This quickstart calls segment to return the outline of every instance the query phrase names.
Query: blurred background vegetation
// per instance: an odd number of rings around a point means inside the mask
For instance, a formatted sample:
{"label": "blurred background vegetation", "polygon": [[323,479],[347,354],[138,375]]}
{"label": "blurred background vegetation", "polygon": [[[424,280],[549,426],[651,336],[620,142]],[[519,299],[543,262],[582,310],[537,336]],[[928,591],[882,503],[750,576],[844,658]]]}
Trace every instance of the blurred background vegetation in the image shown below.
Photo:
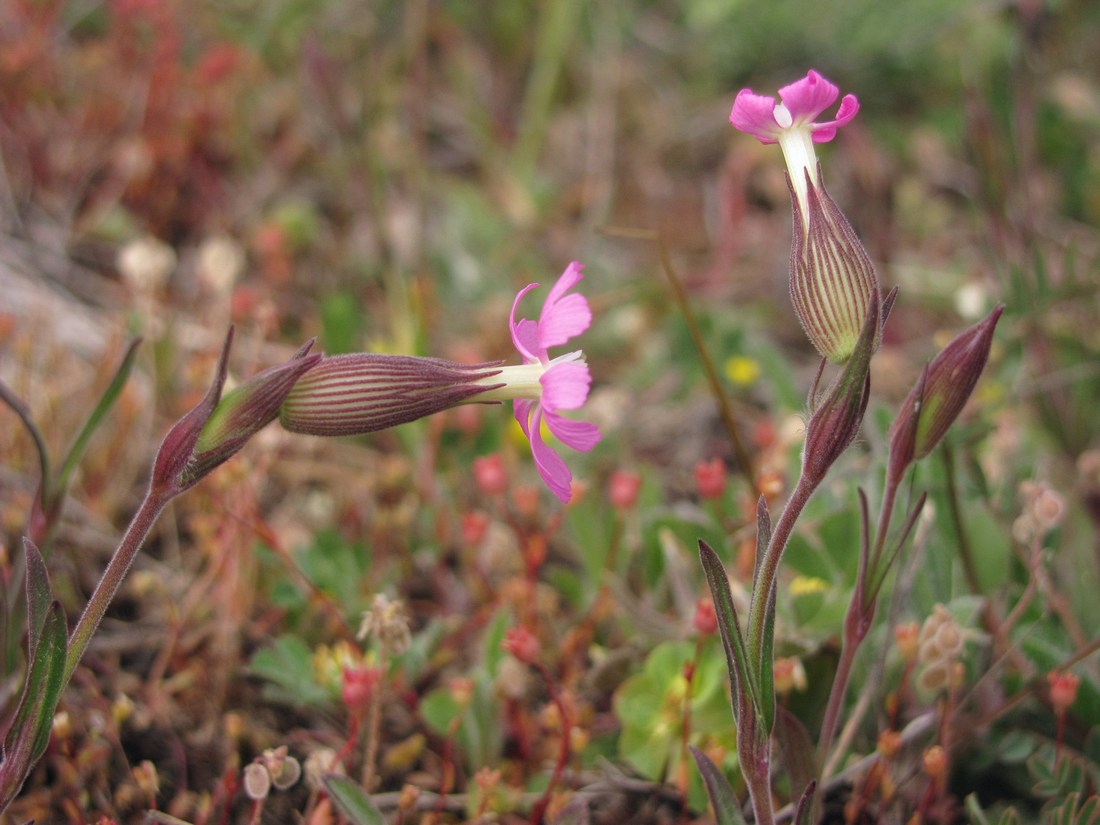
{"label": "blurred background vegetation", "polygon": [[[548,664],[572,696],[585,737],[577,771],[619,770],[592,821],[667,821],[706,814],[661,715],[684,698],[655,703],[652,685],[674,685],[678,661],[690,656],[691,599],[705,592],[692,548],[704,536],[737,568],[755,494],[742,480],[652,243],[623,238],[623,229],[658,232],[687,288],[771,501],[781,502],[798,463],[799,419],[816,362],[788,307],[789,201],[778,151],[732,131],[726,119],[738,88],[769,94],[813,68],[861,100],[861,115],[821,152],[826,184],[867,245],[884,285],[902,287],[879,357],[865,436],[819,496],[789,554],[792,572],[823,585],[783,603],[780,649],[805,662],[809,686],[789,702],[812,728],[827,693],[840,619],[854,580],[857,481],[876,495],[890,415],[935,349],[1001,301],[1008,306],[973,412],[916,478],[935,506],[897,585],[906,598],[881,616],[882,649],[894,623],[923,619],[942,601],[974,629],[966,730],[990,736],[964,753],[954,792],[1040,809],[1023,763],[1054,739],[1044,674],[1069,662],[1084,677],[1069,736],[1082,758],[1097,758],[1100,688],[1095,656],[1100,560],[1100,81],[1100,6],[1086,0],[772,0],[555,2],[280,0],[6,0],[0,11],[0,376],[25,398],[55,450],[64,446],[131,334],[148,339],[141,371],[83,465],[50,568],[74,615],[135,501],[160,432],[202,392],[227,322],[239,326],[234,371],[247,376],[315,335],[328,353],[366,349],[476,360],[511,357],[505,318],[517,287],[554,278],[570,260],[582,260],[596,320],[583,342],[596,383],[586,412],[606,433],[594,454],[568,457],[587,493],[562,516],[543,500],[488,494],[473,483],[473,459],[499,451],[518,488],[537,480],[501,409],[470,410],[338,445],[271,432],[181,503],[162,526],[65,706],[73,721],[30,783],[16,821],[136,817],[155,803],[189,821],[246,807],[222,777],[267,747],[286,742],[301,755],[347,738],[347,718],[321,664],[380,591],[406,600],[415,643],[388,671],[392,701],[383,717],[381,789],[440,788],[447,759],[462,763],[454,790],[474,819],[480,768],[504,768],[493,804],[506,817],[523,806],[499,788],[538,791],[554,741],[547,695],[528,685],[501,711],[499,641],[526,599],[505,585],[532,578]],[[5,411],[0,436],[4,565],[15,550],[37,477],[32,445]],[[1067,511],[1049,535],[1020,533],[1032,480],[1059,496]],[[727,465],[732,487],[718,503],[699,495],[692,469],[715,456]],[[853,755],[874,751],[877,732],[900,721],[874,709],[848,739]],[[641,494],[628,508],[609,506],[608,481],[622,469],[640,477]],[[722,676],[706,666],[697,711],[710,726]],[[161,789],[149,797],[132,767],[153,761]],[[271,822],[309,806],[304,793],[264,812]],[[545,537],[550,553],[531,577],[530,536]],[[472,512],[488,515],[487,538],[462,534]],[[471,706],[454,699],[453,678],[473,681]],[[907,696],[912,715],[932,700]]]}

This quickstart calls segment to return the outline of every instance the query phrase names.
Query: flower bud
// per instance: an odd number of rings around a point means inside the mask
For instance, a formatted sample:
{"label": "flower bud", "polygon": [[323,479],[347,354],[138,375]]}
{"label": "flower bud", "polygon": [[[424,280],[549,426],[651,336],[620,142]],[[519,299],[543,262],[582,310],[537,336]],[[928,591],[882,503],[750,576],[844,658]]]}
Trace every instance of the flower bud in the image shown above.
{"label": "flower bud", "polygon": [[507,630],[501,645],[502,649],[511,654],[519,661],[529,665],[537,663],[540,651],[540,644],[538,640],[530,630],[523,625]]}
{"label": "flower bud", "polygon": [[1056,713],[1063,714],[1076,700],[1080,679],[1076,674],[1066,671],[1051,671],[1047,676],[1050,687],[1050,701]]}
{"label": "flower bud", "polygon": [[880,332],[879,305],[877,299],[869,305],[862,332],[852,355],[823,400],[813,412],[808,422],[803,457],[803,475],[814,484],[820,482],[829,468],[851,443],[859,432],[869,398],[870,382],[870,361],[875,349]]}
{"label": "flower bud", "polygon": [[324,358],[295,384],[279,411],[281,426],[292,432],[326,436],[348,436],[377,431],[445,410],[502,385],[489,383],[488,379],[500,373],[495,364],[466,365],[434,358],[368,353],[352,353]]}
{"label": "flower bud", "polygon": [[642,478],[638,473],[625,470],[617,470],[612,474],[609,484],[609,498],[612,505],[616,510],[623,511],[631,509],[636,505],[638,497],[642,484]]}
{"label": "flower bud", "polygon": [[697,492],[701,499],[708,500],[718,500],[724,495],[727,483],[727,477],[725,465],[720,458],[716,457],[706,461],[700,460],[693,469]]}
{"label": "flower bud", "polygon": [[220,355],[214,380],[202,401],[175,424],[165,437],[154,461],[151,487],[161,495],[170,497],[184,492],[241,449],[250,437],[274,419],[281,404],[299,376],[319,362],[320,355],[307,355],[313,341],[302,346],[289,362],[262,372],[222,398],[221,394],[227,377],[227,363],[234,330],[230,328]]}
{"label": "flower bud", "polygon": [[[809,169],[804,172],[808,184],[805,216],[792,186],[793,237],[790,261],[790,292],[795,313],[814,346],[822,356],[835,363],[844,363],[853,354],[869,308],[880,301],[877,278],[868,254],[845,216],[825,190],[818,166],[816,184],[811,180]],[[875,329],[874,350],[878,345],[881,330]]]}
{"label": "flower bud", "polygon": [[988,360],[994,330],[1004,308],[999,305],[982,321],[970,327],[948,344],[926,367],[917,383],[906,398],[890,430],[889,474],[892,481],[900,480],[911,463],[928,455],[942,439],[967,402]]}
{"label": "flower bud", "polygon": [[321,361],[321,354],[309,355],[313,343],[312,339],[302,346],[287,363],[260,372],[221,398],[200,433],[186,473],[197,480],[238,452],[253,435],[276,418],[280,407],[298,379]]}

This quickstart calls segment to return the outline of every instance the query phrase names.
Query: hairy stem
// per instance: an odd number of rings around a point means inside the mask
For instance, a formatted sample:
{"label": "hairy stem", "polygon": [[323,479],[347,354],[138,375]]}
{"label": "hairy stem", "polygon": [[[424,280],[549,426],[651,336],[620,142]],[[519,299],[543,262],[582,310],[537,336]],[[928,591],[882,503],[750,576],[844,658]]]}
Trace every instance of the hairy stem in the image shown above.
{"label": "hairy stem", "polygon": [[126,530],[118,547],[108,563],[76,626],[70,635],[64,673],[64,682],[68,682],[143,543],[164,508],[172,498],[172,494],[150,488]]}
{"label": "hairy stem", "polygon": [[769,597],[777,576],[781,559],[797,521],[817,486],[817,482],[810,480],[804,473],[800,478],[774,528],[760,564],[751,599],[748,624],[748,655],[752,663],[759,662],[762,650]]}

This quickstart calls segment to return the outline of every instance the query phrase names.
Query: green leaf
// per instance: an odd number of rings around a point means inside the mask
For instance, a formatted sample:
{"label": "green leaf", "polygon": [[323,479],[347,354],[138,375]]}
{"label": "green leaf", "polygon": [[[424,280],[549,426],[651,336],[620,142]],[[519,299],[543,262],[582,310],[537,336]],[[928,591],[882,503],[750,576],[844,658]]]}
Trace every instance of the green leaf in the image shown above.
{"label": "green leaf", "polygon": [[35,544],[28,538],[24,538],[24,547],[26,562],[26,578],[28,641],[28,660],[33,660],[47,612],[53,598],[47,570],[43,557]]}
{"label": "green leaf", "polygon": [[[751,672],[747,670],[748,658],[725,569],[717,555],[709,545],[700,540],[700,557],[712,595],[728,668],[735,718],[739,715],[739,707],[756,706],[754,683]],[[742,721],[737,718],[738,728]]]}
{"label": "green leaf", "polygon": [[[776,730],[776,740],[779,746],[780,754],[790,780],[792,790],[799,788],[809,788],[815,781],[817,774],[814,745],[807,730],[800,720],[784,707],[780,706],[778,710]],[[814,798],[811,792],[808,802],[812,803]],[[806,810],[805,816],[809,817],[810,811]],[[795,822],[799,823],[797,816]]]}
{"label": "green leaf", "polygon": [[747,825],[741,811],[740,805],[727,779],[718,767],[701,751],[694,747],[690,749],[702,777],[715,814],[716,825]]}
{"label": "green leaf", "polygon": [[817,798],[815,793],[817,785],[816,779],[812,779],[806,786],[804,791],[797,804],[794,821],[795,825],[813,825],[819,818],[815,813],[815,808],[820,807],[816,804]]}
{"label": "green leaf", "polygon": [[965,806],[971,825],[991,825],[975,793],[971,793],[965,799]]}
{"label": "green leaf", "polygon": [[328,704],[334,698],[329,691],[315,681],[310,648],[296,636],[286,635],[276,639],[270,647],[260,649],[250,659],[249,668],[254,674],[266,680],[265,692],[273,699],[295,706]]}
{"label": "green leaf", "polygon": [[53,716],[65,683],[65,662],[67,643],[67,626],[60,602],[54,601],[47,608],[33,655],[29,660],[20,701],[4,741],[3,760],[0,764],[0,811],[18,793],[28,773],[45,750],[50,736]]}
{"label": "green leaf", "polygon": [[457,719],[464,709],[455,699],[452,691],[446,688],[438,688],[425,695],[419,704],[419,712],[427,724],[439,735],[447,737],[453,733],[452,727]]}
{"label": "green leaf", "polygon": [[67,489],[70,477],[83,455],[90,439],[120,395],[131,373],[141,339],[139,338],[131,342],[110,383],[105,390],[64,457],[54,486],[47,494],[51,500],[46,503],[48,507],[55,499],[63,495]]}
{"label": "green leaf", "polygon": [[385,820],[381,813],[371,800],[366,790],[349,778],[335,774],[328,774],[322,778],[326,788],[332,799],[340,810],[355,825],[385,825]]}

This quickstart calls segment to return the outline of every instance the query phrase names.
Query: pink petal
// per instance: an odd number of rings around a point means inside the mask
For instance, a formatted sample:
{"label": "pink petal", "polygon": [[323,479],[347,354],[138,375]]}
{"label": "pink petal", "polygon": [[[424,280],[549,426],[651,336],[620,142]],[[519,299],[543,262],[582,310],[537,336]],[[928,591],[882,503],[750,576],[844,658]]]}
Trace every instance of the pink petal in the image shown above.
{"label": "pink petal", "polygon": [[811,69],[805,78],[779,89],[779,95],[783,103],[789,111],[795,123],[809,123],[836,100],[839,93],[838,88],[815,71]]}
{"label": "pink petal", "polygon": [[590,372],[586,364],[579,362],[565,362],[552,365],[541,377],[542,393],[541,404],[548,411],[579,409],[587,399],[591,382]]}
{"label": "pink petal", "polygon": [[592,449],[599,441],[601,437],[599,429],[595,424],[567,419],[553,412],[543,412],[549,429],[561,442],[578,451],[586,452]]}
{"label": "pink petal", "polygon": [[517,422],[520,426],[525,436],[530,440],[530,421],[532,408],[536,403],[531,400],[518,400],[514,402],[514,416]]}
{"label": "pink petal", "polygon": [[509,325],[513,343],[525,360],[529,362],[536,362],[540,360],[539,356],[535,350],[537,346],[533,349],[528,346],[533,340],[537,340],[537,330],[527,331],[528,325],[534,326],[534,322],[526,319],[516,322],[515,317],[516,311],[522,298],[533,289],[538,287],[538,283],[532,283],[521,289],[514,300],[511,312]]}
{"label": "pink petal", "polygon": [[528,319],[522,319],[512,327],[512,334],[513,342],[524,359],[525,363],[536,363],[549,360],[545,347],[540,347],[539,340],[539,327],[537,323]]}
{"label": "pink petal", "polygon": [[540,475],[553,494],[564,503],[568,503],[571,497],[570,483],[572,479],[572,475],[565,463],[554,451],[543,442],[540,432],[541,415],[539,410],[536,410],[534,419],[531,423],[530,436],[533,457]]}
{"label": "pink petal", "polygon": [[757,95],[747,88],[741,90],[736,97],[729,119],[734,127],[755,137],[764,144],[777,144],[777,136],[780,130],[774,116],[775,98],[771,96]]}
{"label": "pink petal", "polygon": [[859,101],[854,95],[848,94],[842,99],[835,120],[811,124],[812,138],[815,143],[821,143],[831,141],[835,136],[837,129],[854,119],[859,110]]}
{"label": "pink petal", "polygon": [[543,350],[566,343],[569,340],[585,331],[591,323],[592,315],[589,305],[584,296],[575,293],[563,297],[554,304],[545,306],[538,325],[538,335],[539,345]]}
{"label": "pink petal", "polygon": [[563,295],[580,282],[583,278],[583,265],[575,260],[568,265],[552,288],[546,300],[546,305],[551,305],[557,302]]}

